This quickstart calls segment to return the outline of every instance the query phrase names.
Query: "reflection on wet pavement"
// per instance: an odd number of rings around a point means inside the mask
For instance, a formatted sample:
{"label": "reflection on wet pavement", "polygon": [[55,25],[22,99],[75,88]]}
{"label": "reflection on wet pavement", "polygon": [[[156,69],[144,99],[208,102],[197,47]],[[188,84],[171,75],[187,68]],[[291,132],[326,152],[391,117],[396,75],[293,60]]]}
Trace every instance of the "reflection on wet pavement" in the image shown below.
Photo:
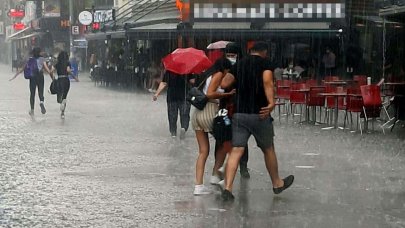
{"label": "reflection on wet pavement", "polygon": [[[271,183],[265,169],[261,154],[252,140],[249,167],[251,171],[251,180],[241,180],[237,175],[234,192],[236,198],[233,203],[225,203],[220,200],[220,190],[213,185],[214,194],[201,197],[193,197],[194,165],[197,154],[197,146],[192,132],[188,132],[185,141],[173,140],[168,135],[165,99],[153,104],[149,94],[98,88],[84,78],[81,83],[73,83],[69,95],[65,121],[59,118],[59,109],[54,96],[46,94],[47,115],[41,115],[38,108],[34,121],[28,115],[28,82],[20,78],[11,83],[5,81],[10,74],[0,73],[0,227],[405,227],[405,132],[399,128],[394,132],[384,135],[379,132],[363,135],[340,131],[319,131],[320,126],[301,125],[276,121],[276,145],[281,175],[295,174],[296,180],[292,188],[279,196],[274,196],[271,190]],[[211,171],[214,159],[210,156],[206,169],[206,181]]]}

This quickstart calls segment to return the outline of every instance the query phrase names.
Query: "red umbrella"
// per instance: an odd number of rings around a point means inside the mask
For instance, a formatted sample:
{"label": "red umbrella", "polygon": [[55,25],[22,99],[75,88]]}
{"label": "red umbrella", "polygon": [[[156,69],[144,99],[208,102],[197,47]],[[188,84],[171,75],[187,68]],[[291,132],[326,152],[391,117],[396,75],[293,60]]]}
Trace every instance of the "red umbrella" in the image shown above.
{"label": "red umbrella", "polygon": [[163,58],[163,63],[166,70],[179,74],[189,74],[193,73],[198,74],[209,68],[213,64],[207,57],[203,51],[193,48],[179,48],[174,51]]}
{"label": "red umbrella", "polygon": [[222,57],[223,57],[224,53],[221,49],[212,49],[207,51],[207,55],[210,60],[210,61],[214,63],[214,62]]}

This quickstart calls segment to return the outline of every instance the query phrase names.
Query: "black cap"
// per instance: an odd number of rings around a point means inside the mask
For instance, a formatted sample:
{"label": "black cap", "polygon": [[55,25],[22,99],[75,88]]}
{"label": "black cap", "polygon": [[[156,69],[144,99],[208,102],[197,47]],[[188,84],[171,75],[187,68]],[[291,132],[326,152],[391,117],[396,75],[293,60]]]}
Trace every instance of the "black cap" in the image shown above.
{"label": "black cap", "polygon": [[225,53],[232,53],[240,55],[240,48],[236,43],[232,42],[227,44],[225,49]]}

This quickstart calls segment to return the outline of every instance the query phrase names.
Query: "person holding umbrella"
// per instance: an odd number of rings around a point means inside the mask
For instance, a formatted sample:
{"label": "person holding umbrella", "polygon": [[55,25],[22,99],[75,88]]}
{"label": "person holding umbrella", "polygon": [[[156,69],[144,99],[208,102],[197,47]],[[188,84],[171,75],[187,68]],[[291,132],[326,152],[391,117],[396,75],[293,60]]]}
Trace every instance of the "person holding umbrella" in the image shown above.
{"label": "person holding umbrella", "polygon": [[153,97],[153,101],[156,101],[161,92],[167,87],[168,88],[167,95],[167,107],[169,123],[169,129],[172,137],[175,138],[177,135],[177,123],[178,113],[180,113],[181,130],[180,137],[182,139],[184,138],[189,126],[190,118],[190,114],[189,116],[191,106],[189,102],[186,101],[186,96],[189,88],[188,84],[193,83],[194,79],[189,76],[193,74],[198,74],[202,72],[212,65],[211,61],[207,57],[203,51],[192,48],[179,48],[174,51],[163,58],[163,64],[166,70],[162,81]]}
{"label": "person holding umbrella", "polygon": [[178,115],[180,115],[180,122],[181,126],[180,139],[184,139],[187,131],[189,127],[190,117],[190,110],[191,106],[189,102],[186,101],[186,95],[189,87],[188,84],[193,82],[189,76],[180,75],[170,71],[166,70],[163,79],[159,84],[158,88],[156,92],[153,96],[153,101],[156,101],[161,92],[167,87],[167,107],[169,126],[169,130],[173,138],[176,138],[177,134],[177,125]]}

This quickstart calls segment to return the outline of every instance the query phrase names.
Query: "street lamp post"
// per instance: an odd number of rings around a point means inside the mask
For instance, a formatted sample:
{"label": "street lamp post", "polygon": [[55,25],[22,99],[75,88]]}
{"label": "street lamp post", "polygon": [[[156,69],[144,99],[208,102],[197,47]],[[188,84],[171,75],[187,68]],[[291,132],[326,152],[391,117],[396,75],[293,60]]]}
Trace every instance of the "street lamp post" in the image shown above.
{"label": "street lamp post", "polygon": [[69,20],[70,24],[69,29],[69,39],[70,56],[72,57],[73,55],[73,36],[72,32],[73,18],[73,0],[69,0]]}

